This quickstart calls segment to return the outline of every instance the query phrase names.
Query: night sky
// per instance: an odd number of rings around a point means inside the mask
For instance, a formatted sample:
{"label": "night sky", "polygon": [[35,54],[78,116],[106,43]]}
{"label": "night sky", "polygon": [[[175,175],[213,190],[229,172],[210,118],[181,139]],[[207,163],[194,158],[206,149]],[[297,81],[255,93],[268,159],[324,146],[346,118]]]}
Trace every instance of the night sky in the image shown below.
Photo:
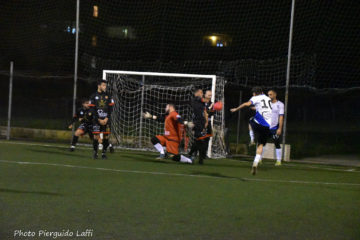
{"label": "night sky", "polygon": [[[89,1],[81,0],[81,9],[80,20],[81,24],[79,57],[80,65],[80,74],[85,76],[99,73],[104,68],[131,70],[208,73],[214,72],[225,75],[232,81],[243,85],[245,79],[254,79],[265,82],[270,80],[275,84],[283,85],[287,54],[291,1],[287,0],[269,1],[197,1],[193,0],[185,1],[113,1],[106,0]],[[359,86],[360,41],[360,3],[356,1],[316,1],[305,0],[296,2],[294,25],[293,54],[293,75],[295,83],[321,88],[347,88]],[[18,68],[39,72],[72,73],[74,57],[74,35],[65,31],[67,26],[75,22],[75,0],[57,0],[37,1],[18,0],[0,2],[0,13],[3,19],[0,23],[0,63],[1,69],[7,69],[9,60],[15,60]],[[136,39],[115,39],[108,36],[105,29],[110,26],[130,26],[136,32]],[[222,48],[204,46],[203,37],[214,33],[225,34],[232,38],[230,46]],[[92,8],[94,4],[99,5],[99,18],[92,17]],[[91,39],[95,34],[97,39],[97,47],[91,46]],[[96,68],[90,67],[92,58],[96,58]]]}

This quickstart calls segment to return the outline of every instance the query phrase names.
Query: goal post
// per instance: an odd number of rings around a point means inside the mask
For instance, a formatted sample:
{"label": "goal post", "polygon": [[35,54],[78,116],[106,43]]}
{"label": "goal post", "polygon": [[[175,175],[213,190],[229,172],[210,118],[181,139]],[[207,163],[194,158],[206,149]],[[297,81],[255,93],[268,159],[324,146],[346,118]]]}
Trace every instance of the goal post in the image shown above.
{"label": "goal post", "polygon": [[[111,121],[113,138],[118,146],[124,148],[150,150],[154,150],[150,142],[151,136],[163,134],[163,123],[159,123],[143,119],[142,114],[147,111],[157,115],[164,114],[166,104],[170,102],[175,104],[180,115],[186,120],[192,120],[192,110],[190,103],[195,89],[212,90],[212,101],[220,101],[224,102],[224,87],[225,83],[224,79],[215,75],[186,74],[180,73],[166,73],[129,71],[103,70],[103,79],[108,81],[108,91],[113,96],[115,103],[114,110]],[[224,115],[221,110],[211,117],[210,122],[214,131],[214,136],[209,140],[208,157],[225,157],[224,136]],[[186,139],[190,141],[188,145],[191,145],[192,136],[192,132],[188,130]]]}

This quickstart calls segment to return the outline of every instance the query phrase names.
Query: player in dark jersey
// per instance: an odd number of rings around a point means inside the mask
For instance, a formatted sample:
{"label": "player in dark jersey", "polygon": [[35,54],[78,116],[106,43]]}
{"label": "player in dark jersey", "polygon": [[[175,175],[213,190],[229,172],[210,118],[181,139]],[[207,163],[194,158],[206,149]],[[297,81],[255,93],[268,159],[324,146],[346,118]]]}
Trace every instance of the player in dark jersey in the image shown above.
{"label": "player in dark jersey", "polygon": [[87,133],[88,133],[90,139],[92,140],[93,138],[92,130],[93,114],[90,109],[89,104],[89,100],[82,100],[82,107],[77,110],[77,111],[73,117],[68,128],[71,129],[73,128],[73,124],[78,120],[80,124],[75,133],[73,137],[70,149],[70,151],[74,151],[77,143],[80,136],[82,136]]}
{"label": "player in dark jersey", "polygon": [[201,89],[197,89],[194,93],[194,97],[191,101],[190,106],[191,104],[193,114],[192,118],[194,125],[193,131],[194,133],[194,137],[189,154],[190,157],[194,160],[199,150],[201,143],[202,142],[197,141],[197,138],[201,137],[203,135],[205,123],[206,121],[204,113],[204,112],[203,91]]}
{"label": "player in dark jersey", "polygon": [[211,118],[214,114],[213,106],[214,104],[211,100],[212,96],[212,92],[211,90],[207,90],[202,101],[204,105],[204,113],[205,123],[203,131],[201,134],[201,136],[197,138],[197,141],[200,142],[199,151],[199,164],[203,164],[204,159],[208,158],[207,157],[207,153],[210,139],[213,135],[212,127],[211,122]]}
{"label": "player in dark jersey", "polygon": [[99,143],[103,144],[102,155],[102,159],[106,159],[106,150],[109,145],[109,141],[108,137],[110,133],[109,123],[114,103],[114,101],[109,94],[106,93],[107,82],[106,80],[102,80],[98,82],[98,88],[96,92],[90,97],[90,102],[89,106],[95,110],[96,116],[94,119],[93,128],[94,139],[93,144],[94,151],[93,158],[96,159],[98,158],[98,153]]}
{"label": "player in dark jersey", "polygon": [[214,112],[212,109],[213,104],[211,101],[211,96],[212,92],[207,90],[203,99],[203,90],[199,89],[195,91],[193,100],[192,100],[191,104],[193,112],[194,132],[194,140],[191,149],[189,153],[192,159],[197,156],[197,152],[199,152],[199,164],[203,164],[204,159],[206,158],[206,154],[210,138],[212,135],[212,127],[210,121],[210,119]]}

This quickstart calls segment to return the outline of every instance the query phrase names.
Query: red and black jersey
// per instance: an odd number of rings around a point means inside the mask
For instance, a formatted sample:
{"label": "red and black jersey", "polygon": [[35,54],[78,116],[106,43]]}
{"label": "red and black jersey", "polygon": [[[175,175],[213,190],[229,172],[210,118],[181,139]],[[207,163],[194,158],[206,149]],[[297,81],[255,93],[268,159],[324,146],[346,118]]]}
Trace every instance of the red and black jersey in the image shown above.
{"label": "red and black jersey", "polygon": [[90,96],[90,103],[89,105],[90,107],[95,109],[97,113],[97,117],[100,119],[110,118],[112,111],[114,103],[114,101],[110,95],[104,92],[98,92],[97,90],[97,92]]}
{"label": "red and black jersey", "polygon": [[203,129],[205,125],[206,120],[205,117],[205,111],[204,113],[205,108],[204,101],[203,103],[202,98],[198,97],[194,97],[191,102],[191,104],[193,115],[193,121],[195,125],[195,127]]}
{"label": "red and black jersey", "polygon": [[83,107],[78,109],[73,117],[71,123],[69,124],[73,124],[76,120],[80,120],[80,123],[91,125],[93,121],[94,116],[93,112],[89,109],[83,108]]}

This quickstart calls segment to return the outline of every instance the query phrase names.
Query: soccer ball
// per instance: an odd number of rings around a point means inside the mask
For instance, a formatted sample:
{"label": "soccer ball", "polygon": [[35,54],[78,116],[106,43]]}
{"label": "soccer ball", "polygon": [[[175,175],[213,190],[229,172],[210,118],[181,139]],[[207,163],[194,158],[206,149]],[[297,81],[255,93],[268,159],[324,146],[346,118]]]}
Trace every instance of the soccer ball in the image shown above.
{"label": "soccer ball", "polygon": [[216,102],[213,107],[214,110],[217,111],[221,111],[223,107],[223,106],[222,102],[218,101],[220,102]]}

